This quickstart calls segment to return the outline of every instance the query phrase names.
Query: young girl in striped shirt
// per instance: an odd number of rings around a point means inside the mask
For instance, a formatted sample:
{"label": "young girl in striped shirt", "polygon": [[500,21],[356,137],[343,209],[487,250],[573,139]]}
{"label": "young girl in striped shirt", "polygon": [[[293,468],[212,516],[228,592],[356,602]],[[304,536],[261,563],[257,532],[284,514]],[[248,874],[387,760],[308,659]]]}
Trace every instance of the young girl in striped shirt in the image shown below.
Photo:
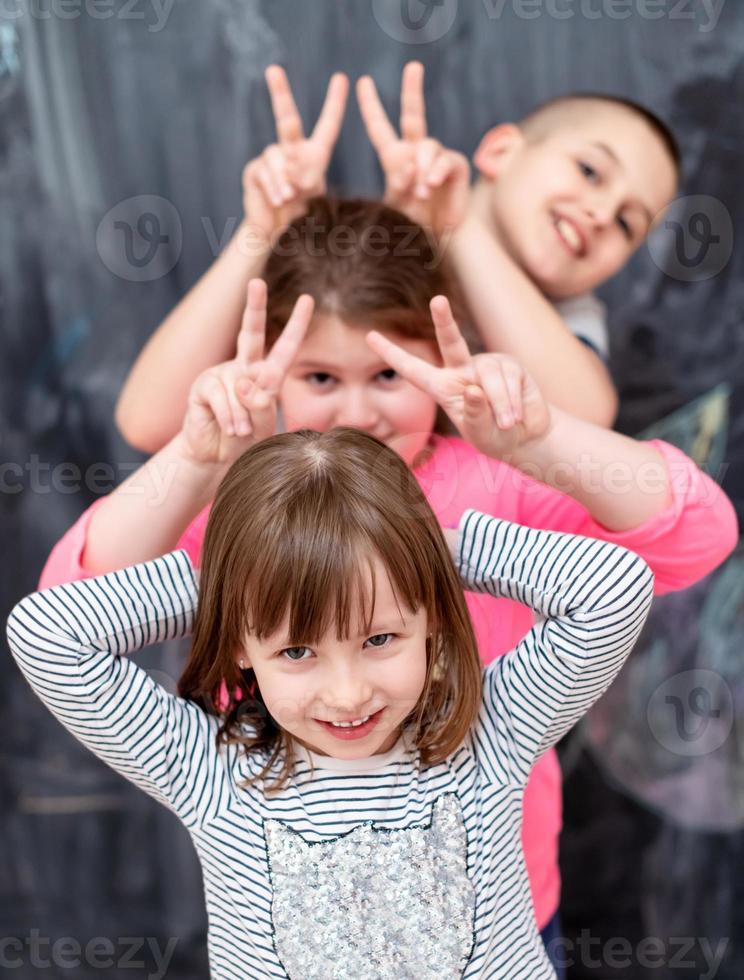
{"label": "young girl in striped shirt", "polygon": [[[338,428],[324,434],[301,431],[265,438],[235,461],[220,486],[207,525],[200,582],[185,552],[28,596],[12,612],[7,631],[12,652],[35,691],[64,725],[103,760],[173,810],[189,831],[201,861],[209,920],[209,959],[213,980],[280,978],[303,980],[427,980],[467,977],[535,980],[555,976],[536,925],[521,843],[522,800],[530,769],[606,689],[634,644],[650,606],[653,576],[642,559],[617,545],[572,535],[534,530],[468,510],[448,541],[409,467],[396,452],[358,430]],[[483,669],[461,587],[526,604],[538,621],[515,649]],[[193,631],[193,645],[176,697],[165,692],[129,656],[148,644],[185,635]],[[479,424],[483,448],[500,439],[485,423],[503,389],[492,375],[465,394],[472,425]]]}

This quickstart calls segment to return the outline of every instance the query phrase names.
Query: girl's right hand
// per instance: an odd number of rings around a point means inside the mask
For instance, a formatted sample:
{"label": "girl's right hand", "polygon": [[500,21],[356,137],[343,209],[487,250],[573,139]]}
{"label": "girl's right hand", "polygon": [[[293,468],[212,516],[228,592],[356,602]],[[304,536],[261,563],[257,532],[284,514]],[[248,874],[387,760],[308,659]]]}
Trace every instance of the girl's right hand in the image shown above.
{"label": "girl's right hand", "polygon": [[259,279],[249,281],[247,302],[237,343],[237,354],[234,359],[204,371],[191,387],[182,433],[186,451],[190,459],[201,464],[222,466],[226,469],[253,444],[274,434],[276,425],[278,396],[280,388],[302,342],[313,314],[314,302],[310,296],[304,295],[299,298],[285,327],[268,355],[264,357],[267,295],[265,283]]}
{"label": "girl's right hand", "polygon": [[247,164],[243,172],[244,207],[246,222],[267,239],[284,228],[303,212],[306,200],[326,192],[326,171],[341,128],[348,94],[348,77],[341,73],[334,74],[330,80],[322,110],[310,137],[305,138],[302,123],[285,70],[276,64],[267,68],[265,75],[269,89],[279,142],[268,146],[261,155]]}

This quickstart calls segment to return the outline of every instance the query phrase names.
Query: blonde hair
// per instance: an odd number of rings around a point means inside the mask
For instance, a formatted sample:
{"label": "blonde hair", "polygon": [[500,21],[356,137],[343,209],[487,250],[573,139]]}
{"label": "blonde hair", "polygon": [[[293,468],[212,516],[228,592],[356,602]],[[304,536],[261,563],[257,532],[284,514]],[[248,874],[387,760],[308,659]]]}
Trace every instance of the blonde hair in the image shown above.
{"label": "blonde hair", "polygon": [[[217,743],[240,743],[248,752],[263,751],[268,757],[264,768],[250,783],[265,776],[279,759],[283,764],[272,790],[282,789],[290,775],[293,757],[291,738],[268,713],[251,670],[241,671],[234,660],[248,630],[260,639],[274,632],[288,615],[288,646],[316,642],[332,627],[339,639],[347,637],[360,615],[369,630],[375,599],[365,605],[365,588],[373,558],[378,557],[387,573],[397,601],[412,610],[426,609],[428,625],[426,676],[421,699],[404,723],[426,766],[444,760],[464,741],[480,706],[481,666],[476,641],[458,576],[438,522],[413,474],[398,454],[364,432],[341,427],[321,434],[304,430],[274,436],[255,445],[233,464],[218,490],[207,525],[203,549],[198,608],[190,657],[179,685],[179,694],[220,715]],[[219,711],[213,708],[223,684],[228,694]]]}

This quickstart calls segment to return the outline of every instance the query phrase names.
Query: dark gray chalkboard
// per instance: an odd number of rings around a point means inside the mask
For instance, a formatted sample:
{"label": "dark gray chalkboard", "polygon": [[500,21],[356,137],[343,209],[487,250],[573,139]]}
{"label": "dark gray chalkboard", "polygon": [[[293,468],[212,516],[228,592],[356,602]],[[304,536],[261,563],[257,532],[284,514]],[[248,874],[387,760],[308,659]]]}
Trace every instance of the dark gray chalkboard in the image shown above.
{"label": "dark gray chalkboard", "polygon": [[[5,0],[0,11],[0,294],[3,319],[2,398],[3,612],[35,585],[44,558],[57,538],[98,494],[125,476],[140,457],[123,445],[111,422],[115,397],[134,356],[164,315],[206,268],[240,217],[240,169],[274,136],[262,71],[274,59],[287,65],[303,114],[316,116],[331,71],[372,72],[391,111],[396,111],[401,66],[413,56],[426,63],[430,129],[468,154],[489,125],[518,117],[538,101],[575,88],[613,92],[645,102],[675,126],[684,149],[684,200],[661,233],[602,293],[611,307],[612,367],[624,399],[620,427],[636,432],[723,381],[733,384],[726,448],[726,483],[744,513],[742,377],[744,338],[744,254],[733,233],[744,227],[744,196],[739,188],[744,142],[744,11],[732,0],[444,0],[435,5],[413,0]],[[189,842],[169,814],[113,775],[73,742],[35,701],[6,656],[0,662],[0,936],[107,938],[116,946],[111,976],[146,976],[123,966],[122,936],[178,939],[167,976],[184,980],[205,977],[204,920],[199,875]],[[568,785],[567,876],[567,931],[594,928],[601,936],[725,935],[733,938],[718,980],[744,976],[744,954],[732,951],[743,920],[737,864],[742,831],[730,828],[713,840],[688,828],[681,847],[674,822],[608,785],[612,767],[594,759],[573,767]],[[352,193],[379,194],[381,176],[352,104],[330,174],[334,188]],[[181,652],[170,648],[142,656],[167,684],[178,676]],[[27,948],[15,977],[37,975]],[[87,959],[75,977],[102,975]],[[573,976],[610,976],[584,965]],[[631,968],[610,975],[636,978],[643,973]]]}

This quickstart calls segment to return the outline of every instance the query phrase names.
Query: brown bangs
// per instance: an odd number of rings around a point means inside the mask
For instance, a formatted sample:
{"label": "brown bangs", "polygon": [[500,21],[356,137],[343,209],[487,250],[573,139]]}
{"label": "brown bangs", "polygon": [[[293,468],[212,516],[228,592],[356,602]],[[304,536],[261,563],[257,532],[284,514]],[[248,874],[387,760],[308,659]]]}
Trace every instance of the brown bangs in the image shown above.
{"label": "brown bangs", "polygon": [[337,494],[328,486],[325,502],[298,491],[299,504],[276,518],[281,527],[267,525],[261,528],[250,557],[246,554],[244,618],[249,630],[262,640],[287,623],[287,644],[317,643],[332,628],[338,640],[345,640],[355,632],[370,632],[376,597],[374,558],[379,558],[387,575],[399,609],[403,606],[415,614],[422,604],[432,616],[435,606],[430,577],[422,576],[404,529],[356,500],[348,507],[343,494]]}

